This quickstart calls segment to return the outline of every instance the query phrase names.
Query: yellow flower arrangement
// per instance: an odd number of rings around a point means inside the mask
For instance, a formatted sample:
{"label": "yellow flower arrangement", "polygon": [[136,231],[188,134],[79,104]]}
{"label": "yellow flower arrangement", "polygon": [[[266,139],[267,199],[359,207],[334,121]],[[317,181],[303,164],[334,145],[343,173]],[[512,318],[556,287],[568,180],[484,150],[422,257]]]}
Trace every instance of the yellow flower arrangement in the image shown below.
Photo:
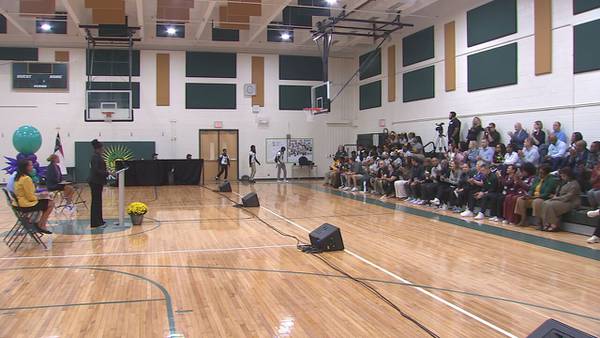
{"label": "yellow flower arrangement", "polygon": [[143,215],[147,213],[148,212],[148,208],[146,204],[139,202],[134,202],[130,204],[129,204],[127,208],[127,213],[130,215]]}

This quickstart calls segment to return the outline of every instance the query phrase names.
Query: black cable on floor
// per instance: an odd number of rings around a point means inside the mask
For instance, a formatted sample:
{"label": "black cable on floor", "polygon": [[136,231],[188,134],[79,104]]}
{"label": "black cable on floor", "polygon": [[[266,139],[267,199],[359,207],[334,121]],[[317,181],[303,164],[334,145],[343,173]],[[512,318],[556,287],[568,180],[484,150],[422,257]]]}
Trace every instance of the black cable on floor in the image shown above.
{"label": "black cable on floor", "polygon": [[291,238],[296,240],[298,249],[319,259],[332,269],[345,276],[351,280],[364,287],[370,292],[380,299],[389,306],[398,312],[401,316],[410,321],[430,336],[436,338],[440,338],[437,334],[420,322],[403,311],[394,303],[389,299],[378,291],[375,287],[364,281],[356,278],[334,264],[320,254],[321,252],[312,247],[307,243],[303,241],[295,235],[288,234],[273,226],[264,220],[259,216],[249,211],[236,201],[225,195],[219,191],[210,189],[202,185],[203,188],[209,190],[234,203],[234,206],[239,208],[249,214],[253,216],[268,227],[282,236]]}

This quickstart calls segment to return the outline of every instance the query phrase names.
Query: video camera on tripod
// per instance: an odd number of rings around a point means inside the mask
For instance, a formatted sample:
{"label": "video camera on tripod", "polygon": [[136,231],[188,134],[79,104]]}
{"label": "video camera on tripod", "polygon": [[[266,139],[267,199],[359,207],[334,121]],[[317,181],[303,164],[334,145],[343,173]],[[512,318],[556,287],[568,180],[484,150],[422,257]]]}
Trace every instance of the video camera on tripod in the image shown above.
{"label": "video camera on tripod", "polygon": [[443,122],[441,123],[435,123],[436,128],[434,129],[438,132],[438,136],[441,137],[445,137],[444,132],[444,128],[442,127],[446,124]]}

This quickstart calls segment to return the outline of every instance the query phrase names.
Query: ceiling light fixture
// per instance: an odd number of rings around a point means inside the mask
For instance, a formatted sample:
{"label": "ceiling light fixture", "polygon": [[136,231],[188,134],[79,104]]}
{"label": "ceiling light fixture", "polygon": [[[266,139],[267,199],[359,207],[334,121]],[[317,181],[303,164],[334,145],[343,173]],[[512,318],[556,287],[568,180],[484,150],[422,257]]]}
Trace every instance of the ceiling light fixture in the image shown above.
{"label": "ceiling light fixture", "polygon": [[291,36],[288,32],[285,32],[281,34],[281,39],[285,41],[286,41],[290,40]]}
{"label": "ceiling light fixture", "polygon": [[326,0],[327,3],[331,5],[336,4],[337,2],[337,0]]}
{"label": "ceiling light fixture", "polygon": [[168,35],[175,35],[177,33],[177,29],[174,27],[168,27],[166,31]]}
{"label": "ceiling light fixture", "polygon": [[40,26],[41,30],[45,31],[49,31],[53,28],[52,27],[51,25],[47,23],[44,23]]}

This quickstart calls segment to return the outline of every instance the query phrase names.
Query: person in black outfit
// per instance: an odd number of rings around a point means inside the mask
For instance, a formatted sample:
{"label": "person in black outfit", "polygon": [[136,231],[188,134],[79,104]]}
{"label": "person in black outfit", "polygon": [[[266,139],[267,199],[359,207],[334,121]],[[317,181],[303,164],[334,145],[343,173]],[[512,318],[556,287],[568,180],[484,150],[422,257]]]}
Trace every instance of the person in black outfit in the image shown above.
{"label": "person in black outfit", "polygon": [[456,113],[453,111],[449,113],[449,122],[447,131],[448,143],[449,145],[452,144],[458,145],[460,141],[460,133],[461,121],[456,117]]}
{"label": "person in black outfit", "polygon": [[472,125],[469,129],[467,135],[467,142],[474,141],[478,141],[478,138],[480,134],[484,131],[480,118],[476,117],[474,117],[472,121]]}
{"label": "person in black outfit", "polygon": [[90,163],[90,172],[88,181],[91,191],[92,200],[91,205],[91,210],[90,223],[92,228],[103,226],[105,224],[102,213],[102,193],[104,184],[106,184],[106,179],[108,175],[106,163],[105,162],[101,155],[103,151],[103,144],[96,139],[94,139],[91,143],[94,150]]}
{"label": "person in black outfit", "polygon": [[220,169],[215,179],[219,180],[221,175],[224,173],[224,179],[227,180],[228,176],[228,169],[230,165],[230,160],[226,149],[223,149],[221,154],[218,159],[219,167]]}

